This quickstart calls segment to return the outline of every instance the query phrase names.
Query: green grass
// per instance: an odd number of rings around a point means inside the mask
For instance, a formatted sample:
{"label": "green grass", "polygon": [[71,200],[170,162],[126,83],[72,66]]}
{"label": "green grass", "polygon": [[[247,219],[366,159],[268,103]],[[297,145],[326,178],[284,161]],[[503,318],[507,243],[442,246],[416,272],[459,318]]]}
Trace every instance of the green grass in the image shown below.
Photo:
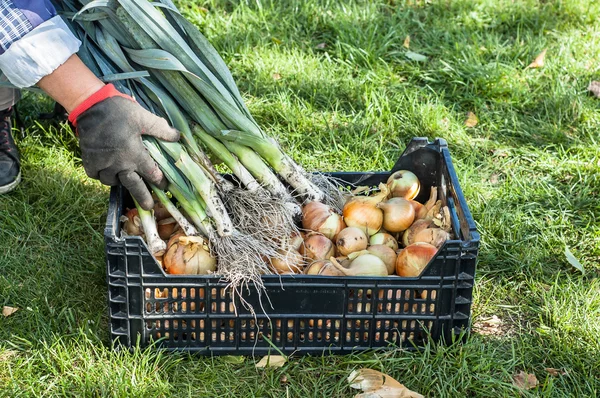
{"label": "green grass", "polygon": [[[430,397],[600,396],[600,136],[600,101],[586,94],[590,80],[600,80],[600,4],[589,0],[321,1],[179,1],[186,15],[196,22],[224,56],[259,123],[279,138],[287,151],[310,170],[389,170],[412,136],[444,137],[449,143],[457,172],[482,238],[473,311],[475,323],[495,314],[504,322],[497,336],[474,332],[466,345],[430,346],[420,353],[398,351],[338,357],[293,358],[281,369],[256,370],[250,357],[240,364],[224,359],[161,353],[152,349],[121,353],[109,349],[102,231],[107,208],[108,189],[86,178],[78,158],[76,139],[67,127],[36,123],[36,115],[52,105],[45,99],[28,94],[19,106],[28,124],[26,137],[18,142],[23,158],[23,182],[16,191],[0,198],[0,304],[20,307],[16,314],[0,320],[0,395],[9,397],[32,396],[200,396],[345,397],[355,395],[344,380],[354,368],[369,367],[388,373],[410,388]],[[539,388],[520,393],[512,384],[512,375],[521,370],[537,375]],[[573,270],[564,256],[566,245],[586,268],[585,276]],[[427,62],[409,61],[402,43],[410,34],[410,50],[427,56]],[[525,68],[546,47],[546,65],[540,69]],[[473,129],[463,126],[468,111],[476,113],[480,122]],[[543,368],[563,369],[567,374],[553,378]]]}

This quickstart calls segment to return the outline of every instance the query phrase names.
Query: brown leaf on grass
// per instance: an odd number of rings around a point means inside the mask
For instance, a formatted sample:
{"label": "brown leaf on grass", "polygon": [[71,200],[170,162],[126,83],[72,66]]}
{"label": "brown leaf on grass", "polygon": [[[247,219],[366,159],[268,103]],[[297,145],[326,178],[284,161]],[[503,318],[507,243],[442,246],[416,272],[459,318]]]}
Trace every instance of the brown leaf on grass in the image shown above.
{"label": "brown leaf on grass", "polygon": [[566,375],[566,372],[560,369],[550,368],[545,368],[545,371],[549,373],[552,376]]}
{"label": "brown leaf on grass", "polygon": [[318,49],[322,49],[326,48],[327,44],[323,42],[324,43],[321,43],[317,44],[315,48]]}
{"label": "brown leaf on grass", "polygon": [[506,332],[503,321],[495,315],[489,317],[478,320],[474,323],[473,328],[476,332],[482,335],[493,336],[501,336],[506,334]]}
{"label": "brown leaf on grass", "polygon": [[4,317],[7,317],[13,314],[20,309],[16,307],[4,306],[3,305],[3,309],[2,313]]}
{"label": "brown leaf on grass", "polygon": [[353,371],[347,379],[351,388],[362,390],[363,392],[356,395],[354,398],[425,398],[420,394],[410,390],[393,378],[376,370],[364,368],[356,371]]}
{"label": "brown leaf on grass", "polygon": [[517,387],[521,389],[529,390],[538,387],[539,383],[535,375],[521,371],[517,374],[513,375],[513,384]]}
{"label": "brown leaf on grass", "polygon": [[277,367],[281,367],[285,364],[287,360],[286,357],[278,355],[270,355],[262,358],[255,366],[256,368]]}
{"label": "brown leaf on grass", "polygon": [[478,119],[476,115],[472,112],[469,111],[467,114],[467,118],[465,122],[465,126],[468,127],[473,127],[477,125],[478,123]]}
{"label": "brown leaf on grass", "polygon": [[276,81],[281,79],[283,77],[278,73],[273,73],[272,76],[273,80],[277,80]]}
{"label": "brown leaf on grass", "polygon": [[592,93],[595,97],[600,98],[600,82],[596,81],[592,81],[589,85],[588,87],[588,91]]}
{"label": "brown leaf on grass", "polygon": [[0,352],[0,362],[6,361],[13,357],[17,355],[17,351],[11,350],[6,350],[2,352]]}
{"label": "brown leaf on grass", "polygon": [[544,49],[535,59],[532,63],[528,65],[526,69],[529,68],[540,68],[544,66],[547,49]]}
{"label": "brown leaf on grass", "polygon": [[407,35],[405,39],[404,38],[403,46],[408,49],[410,46],[410,36]]}
{"label": "brown leaf on grass", "polygon": [[499,175],[497,173],[493,173],[490,177],[489,182],[492,184],[497,184],[499,181]]}

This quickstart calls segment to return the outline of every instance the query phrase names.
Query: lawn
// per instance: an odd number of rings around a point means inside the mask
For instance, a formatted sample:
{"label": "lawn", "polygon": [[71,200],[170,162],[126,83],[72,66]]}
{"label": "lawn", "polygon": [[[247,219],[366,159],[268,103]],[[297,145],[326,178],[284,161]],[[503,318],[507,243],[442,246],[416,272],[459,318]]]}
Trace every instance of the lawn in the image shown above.
{"label": "lawn", "polygon": [[[466,345],[428,346],[421,352],[391,351],[356,355],[291,358],[283,368],[256,369],[254,358],[204,357],[164,353],[154,350],[112,351],[108,336],[103,236],[109,189],[84,175],[74,134],[67,125],[38,120],[37,114],[51,110],[52,102],[35,94],[27,94],[19,106],[26,125],[26,136],[17,138],[23,159],[23,183],[13,192],[0,198],[0,305],[20,308],[9,317],[0,317],[0,396],[146,397],[189,396],[347,397],[355,395],[345,380],[352,370],[365,367],[381,370],[427,397],[600,396],[600,101],[587,93],[589,81],[600,80],[600,3],[587,0],[380,0],[366,1],[300,0],[275,1],[192,0],[176,4],[198,25],[224,57],[259,124],[278,137],[287,151],[309,170],[388,170],[413,136],[442,137],[448,141],[462,187],[482,237],[473,308],[474,331]],[[521,371],[536,375],[539,387],[522,391],[513,385],[513,375]],[[565,247],[584,265],[583,275],[566,260]],[[526,68],[546,48],[544,67]],[[468,111],[476,115],[478,122],[466,124]],[[409,49],[403,46],[409,35]]]}

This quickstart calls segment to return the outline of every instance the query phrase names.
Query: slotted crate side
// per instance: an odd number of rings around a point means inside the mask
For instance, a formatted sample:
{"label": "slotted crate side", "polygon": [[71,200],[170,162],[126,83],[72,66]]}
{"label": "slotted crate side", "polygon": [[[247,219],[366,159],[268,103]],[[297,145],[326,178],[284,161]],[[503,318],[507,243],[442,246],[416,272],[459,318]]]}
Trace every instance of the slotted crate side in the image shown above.
{"label": "slotted crate side", "polygon": [[[450,341],[463,331],[468,331],[479,237],[460,188],[445,141],[439,140],[429,144],[426,139],[413,139],[392,170],[412,169],[423,184],[418,200],[424,201],[428,198],[430,185],[444,186],[439,195],[452,209],[454,230],[460,235],[458,240],[448,241],[419,278],[350,278],[271,276],[263,277],[271,303],[259,301],[256,292],[245,297],[257,311],[256,316],[230,296],[217,277],[167,276],[149,253],[144,242],[138,237],[118,238],[119,217],[123,212],[123,204],[131,201],[120,187],[112,188],[107,225],[105,229],[111,326],[111,336],[120,344],[130,347],[139,340],[143,346],[159,338],[163,347],[217,354],[261,354],[272,350],[271,344],[288,353],[296,352],[308,354],[326,351],[342,353],[378,347],[421,345],[427,339]],[[387,180],[390,173],[332,173],[331,174],[353,185],[376,185]]]}

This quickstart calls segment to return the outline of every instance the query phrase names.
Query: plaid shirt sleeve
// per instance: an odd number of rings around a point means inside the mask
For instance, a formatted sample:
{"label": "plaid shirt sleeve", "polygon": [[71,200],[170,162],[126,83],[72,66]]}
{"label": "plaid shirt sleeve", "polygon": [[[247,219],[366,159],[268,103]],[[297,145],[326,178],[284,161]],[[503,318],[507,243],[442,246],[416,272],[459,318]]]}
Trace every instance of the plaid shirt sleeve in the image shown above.
{"label": "plaid shirt sleeve", "polygon": [[33,86],[43,77],[51,73],[66,61],[69,57],[77,52],[81,43],[73,34],[52,5],[49,0],[0,0],[0,69],[12,84],[19,88]]}

